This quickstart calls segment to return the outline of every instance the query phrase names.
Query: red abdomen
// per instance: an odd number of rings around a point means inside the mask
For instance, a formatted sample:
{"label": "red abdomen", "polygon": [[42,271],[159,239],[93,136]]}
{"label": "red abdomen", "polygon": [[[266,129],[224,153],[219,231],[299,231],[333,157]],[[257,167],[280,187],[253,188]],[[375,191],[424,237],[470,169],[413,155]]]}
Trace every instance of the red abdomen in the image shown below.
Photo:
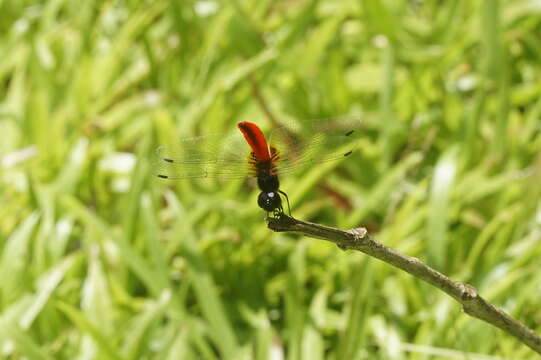
{"label": "red abdomen", "polygon": [[238,128],[242,133],[252,150],[258,162],[270,162],[271,158],[267,142],[265,137],[263,133],[257,125],[250,122],[244,121],[238,123]]}

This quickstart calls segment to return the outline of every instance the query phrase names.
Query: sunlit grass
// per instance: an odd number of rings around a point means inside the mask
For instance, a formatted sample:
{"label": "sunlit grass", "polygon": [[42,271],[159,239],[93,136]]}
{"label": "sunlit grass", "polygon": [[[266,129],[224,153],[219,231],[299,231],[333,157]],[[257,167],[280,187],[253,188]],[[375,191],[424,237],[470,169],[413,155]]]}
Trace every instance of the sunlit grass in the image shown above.
{"label": "sunlit grass", "polygon": [[540,8],[533,0],[420,2],[410,1],[181,1],[4,1],[0,2],[0,294],[0,357],[39,359],[267,359],[281,353],[289,359],[434,359],[455,358],[486,359],[485,354],[510,359],[535,359],[534,353],[509,335],[465,315],[450,298],[406,274],[360,254],[345,253],[325,242],[270,233],[256,203],[257,191],[250,182],[185,181],[164,183],[154,176],[152,164],[155,147],[177,143],[179,138],[208,133],[236,131],[236,121],[247,120],[270,124],[253,91],[257,87],[275,118],[321,118],[345,114],[363,114],[363,132],[359,152],[341,163],[315,167],[282,179],[282,188],[291,196],[294,216],[340,227],[367,226],[378,240],[429,263],[447,275],[476,286],[482,295],[541,333],[541,215],[541,99]]}

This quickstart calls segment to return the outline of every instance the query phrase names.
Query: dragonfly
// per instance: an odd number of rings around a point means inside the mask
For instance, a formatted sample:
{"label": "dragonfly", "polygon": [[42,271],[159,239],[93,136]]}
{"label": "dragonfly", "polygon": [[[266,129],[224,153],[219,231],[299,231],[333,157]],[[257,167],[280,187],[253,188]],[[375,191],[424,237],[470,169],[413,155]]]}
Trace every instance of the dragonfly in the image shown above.
{"label": "dragonfly", "polygon": [[284,214],[282,195],[286,200],[290,217],[291,209],[288,196],[280,187],[279,177],[319,163],[335,161],[349,157],[355,152],[360,134],[361,121],[359,116],[343,116],[328,119],[295,121],[289,121],[269,131],[267,137],[256,123],[245,121],[237,123],[238,132],[231,134],[220,133],[183,139],[174,147],[159,147],[156,152],[157,156],[157,176],[162,179],[173,180],[196,178],[239,179],[250,177],[257,179],[257,184],[261,192],[258,197],[258,206],[276,218]]}

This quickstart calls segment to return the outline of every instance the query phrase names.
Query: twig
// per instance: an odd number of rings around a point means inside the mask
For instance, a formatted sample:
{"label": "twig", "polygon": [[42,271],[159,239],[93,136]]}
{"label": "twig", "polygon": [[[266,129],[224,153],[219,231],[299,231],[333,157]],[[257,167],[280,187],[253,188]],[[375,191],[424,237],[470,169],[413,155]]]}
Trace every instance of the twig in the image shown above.
{"label": "twig", "polygon": [[479,296],[475,288],[470,285],[453,280],[423,263],[419,259],[405,255],[372,239],[365,228],[359,228],[348,230],[342,230],[317,224],[294,219],[285,215],[276,218],[268,218],[268,227],[272,230],[278,232],[294,232],[307,236],[326,240],[334,243],[343,250],[357,250],[376,258],[405,271],[418,278],[440,289],[452,297],[461,304],[464,312],[473,317],[477,318],[495,326],[512,335],[541,355],[541,338],[538,334]]}

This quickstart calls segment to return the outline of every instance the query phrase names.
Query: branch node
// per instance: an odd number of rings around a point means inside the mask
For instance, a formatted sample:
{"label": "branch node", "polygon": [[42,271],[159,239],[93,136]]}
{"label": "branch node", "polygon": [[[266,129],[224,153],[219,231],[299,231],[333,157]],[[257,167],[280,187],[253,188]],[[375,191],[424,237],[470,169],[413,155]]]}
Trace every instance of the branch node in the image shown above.
{"label": "branch node", "polygon": [[478,296],[477,290],[472,286],[468,284],[464,284],[462,283],[460,284],[461,290],[461,300],[466,301],[470,301],[474,299]]}
{"label": "branch node", "polygon": [[349,230],[350,233],[352,234],[357,238],[363,239],[367,234],[368,233],[366,228],[362,227],[357,227],[359,228],[354,228]]}
{"label": "branch node", "polygon": [[348,241],[339,241],[341,240],[336,241],[337,246],[342,250],[346,251],[344,250],[356,249],[359,244],[360,243],[368,236],[368,232],[366,228],[362,227],[357,227],[359,228],[354,228],[346,231],[346,233],[353,235],[353,239],[349,239]]}

